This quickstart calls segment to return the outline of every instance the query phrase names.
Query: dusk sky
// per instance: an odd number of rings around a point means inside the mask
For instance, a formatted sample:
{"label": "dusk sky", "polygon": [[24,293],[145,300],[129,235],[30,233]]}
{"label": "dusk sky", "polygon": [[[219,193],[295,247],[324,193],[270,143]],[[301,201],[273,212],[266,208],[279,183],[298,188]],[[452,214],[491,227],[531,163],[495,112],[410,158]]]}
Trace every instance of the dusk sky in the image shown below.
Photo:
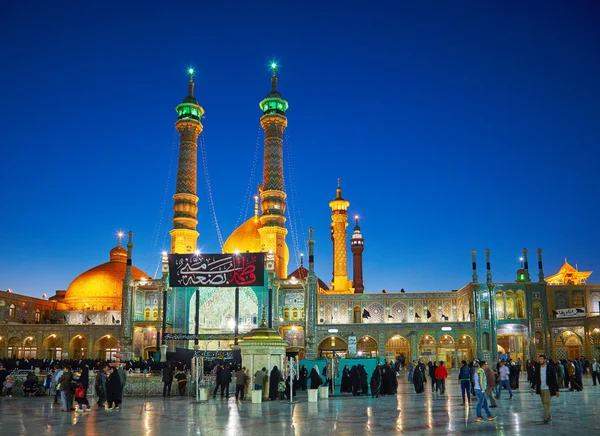
{"label": "dusk sky", "polygon": [[[352,215],[359,214],[365,239],[364,274],[366,292],[441,291],[460,288],[471,280],[471,249],[477,249],[480,280],[485,278],[485,248],[491,248],[493,281],[514,281],[522,248],[529,248],[532,279],[537,279],[535,248],[543,248],[546,276],[556,272],[565,258],[582,270],[595,271],[590,281],[600,283],[599,181],[600,141],[600,7],[599,1],[317,2],[24,2],[9,0],[0,6],[1,69],[0,123],[2,159],[0,174],[0,289],[36,296],[66,288],[78,274],[107,260],[118,230],[134,230],[134,264],[154,277],[161,249],[169,249],[178,140],[175,107],[187,94],[186,66],[196,68],[196,95],[205,112],[203,135],[217,220],[224,238],[253,213],[250,200],[262,178],[262,138],[259,103],[270,89],[269,61],[278,60],[279,89],[289,105],[284,151],[289,218],[296,231],[286,237],[292,253],[296,238],[305,252],[309,226],[315,229],[317,275],[328,283],[331,279],[330,203],[339,177]],[[203,252],[220,252],[201,157],[198,161],[199,245]],[[259,160],[251,178],[258,140]],[[292,254],[289,272],[298,267]]]}

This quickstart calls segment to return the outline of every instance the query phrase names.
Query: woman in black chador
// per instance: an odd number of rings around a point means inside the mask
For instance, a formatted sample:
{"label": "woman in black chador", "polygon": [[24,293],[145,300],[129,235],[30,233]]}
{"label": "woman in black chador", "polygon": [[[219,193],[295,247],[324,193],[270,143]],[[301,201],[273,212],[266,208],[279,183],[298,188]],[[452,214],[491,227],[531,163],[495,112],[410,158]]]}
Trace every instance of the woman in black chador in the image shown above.
{"label": "woman in black chador", "polygon": [[423,393],[424,391],[424,380],[425,380],[422,368],[418,365],[417,365],[414,370],[413,378],[413,382],[416,394],[417,393]]}
{"label": "woman in black chador", "polygon": [[371,389],[372,398],[376,398],[379,397],[381,386],[382,377],[380,365],[378,364],[373,371],[370,383]]}
{"label": "woman in black chador", "polygon": [[310,388],[313,389],[317,389],[321,386],[322,382],[322,379],[319,373],[319,369],[317,365],[315,365],[311,371],[309,377],[311,383],[310,384]]}
{"label": "woman in black chador", "polygon": [[348,393],[352,392],[349,366],[345,365],[342,375],[341,386],[340,392],[343,393]]}
{"label": "woman in black chador", "polygon": [[279,396],[278,387],[280,380],[281,375],[279,370],[277,366],[274,366],[270,374],[269,379],[269,398],[273,401],[277,400]]}
{"label": "woman in black chador", "polygon": [[361,382],[362,392],[364,395],[368,395],[368,388],[369,390],[368,381],[368,375],[365,368],[364,369],[364,365],[361,364],[360,366],[359,364]]}
{"label": "woman in black chador", "polygon": [[358,368],[355,366],[353,366],[350,371],[350,375],[352,391],[353,396],[360,396],[361,388],[360,374]]}

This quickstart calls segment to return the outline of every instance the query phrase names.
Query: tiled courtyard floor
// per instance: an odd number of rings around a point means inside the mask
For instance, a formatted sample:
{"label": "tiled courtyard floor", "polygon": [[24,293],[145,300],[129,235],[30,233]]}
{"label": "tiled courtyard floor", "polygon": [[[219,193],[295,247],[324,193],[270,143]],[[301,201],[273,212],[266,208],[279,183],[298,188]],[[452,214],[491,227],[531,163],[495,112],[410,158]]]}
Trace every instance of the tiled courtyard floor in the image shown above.
{"label": "tiled courtyard floor", "polygon": [[109,436],[132,435],[319,435],[387,435],[395,433],[414,435],[460,435],[464,434],[541,435],[600,435],[600,386],[593,387],[589,376],[584,378],[585,389],[581,392],[562,391],[559,398],[552,398],[553,422],[547,425],[542,424],[542,406],[539,396],[531,396],[524,380],[521,380],[521,390],[516,391],[511,401],[507,392],[503,392],[497,408],[490,409],[498,418],[492,422],[475,422],[475,400],[470,407],[460,406],[460,387],[454,382],[456,375],[452,373],[447,384],[447,394],[443,396],[429,391],[418,396],[407,382],[401,380],[398,397],[358,398],[345,395],[309,404],[305,393],[300,393],[297,404],[274,402],[254,404],[248,401],[237,403],[232,397],[228,400],[211,400],[206,404],[191,404],[189,398],[173,397],[165,399],[154,397],[146,399],[126,397],[121,411],[94,410],[88,414],[61,413],[48,397],[38,398],[2,398],[0,405],[0,436],[25,435],[96,435]]}

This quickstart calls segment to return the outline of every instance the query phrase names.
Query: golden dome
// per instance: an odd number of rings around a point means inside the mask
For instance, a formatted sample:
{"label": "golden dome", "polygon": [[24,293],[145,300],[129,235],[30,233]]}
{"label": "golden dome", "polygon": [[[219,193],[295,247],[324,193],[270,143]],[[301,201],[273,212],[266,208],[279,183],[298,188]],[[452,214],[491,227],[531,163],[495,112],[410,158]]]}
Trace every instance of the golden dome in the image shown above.
{"label": "golden dome", "polygon": [[258,230],[261,226],[260,220],[257,217],[253,216],[236,229],[227,239],[222,249],[223,253],[234,253],[236,249],[240,252],[250,252],[254,253],[261,252],[261,246],[260,235]]}
{"label": "golden dome", "polygon": [[[69,286],[63,301],[70,309],[79,310],[121,310],[122,298],[123,280],[125,276],[127,263],[127,252],[120,244],[110,251],[110,261],[86,271],[77,277]],[[149,275],[132,265],[132,278],[137,281],[143,277],[149,278]]]}

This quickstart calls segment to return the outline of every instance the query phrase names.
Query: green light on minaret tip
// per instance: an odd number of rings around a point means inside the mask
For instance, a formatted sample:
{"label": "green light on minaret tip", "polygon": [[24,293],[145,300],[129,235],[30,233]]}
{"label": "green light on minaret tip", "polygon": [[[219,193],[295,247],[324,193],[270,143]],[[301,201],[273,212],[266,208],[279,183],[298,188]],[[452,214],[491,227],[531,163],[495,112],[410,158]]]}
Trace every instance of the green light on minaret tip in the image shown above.
{"label": "green light on minaret tip", "polygon": [[272,62],[271,65],[271,69],[276,70],[277,66],[278,65],[274,62]]}

